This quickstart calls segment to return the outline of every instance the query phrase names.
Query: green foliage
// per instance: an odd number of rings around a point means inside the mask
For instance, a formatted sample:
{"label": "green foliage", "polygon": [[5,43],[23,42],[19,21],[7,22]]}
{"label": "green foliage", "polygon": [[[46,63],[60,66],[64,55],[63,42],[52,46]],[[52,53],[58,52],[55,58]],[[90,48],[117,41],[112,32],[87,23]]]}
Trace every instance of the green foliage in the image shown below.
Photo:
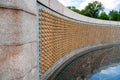
{"label": "green foliage", "polygon": [[109,12],[109,16],[110,20],[118,21],[118,16],[120,15],[118,11],[117,10],[113,10]]}
{"label": "green foliage", "polygon": [[118,16],[118,21],[120,21],[120,11],[119,9]]}
{"label": "green foliage", "polygon": [[87,16],[92,17],[92,15],[89,10],[82,10],[81,9],[80,14]]}
{"label": "green foliage", "polygon": [[68,8],[75,12],[80,14],[80,10],[73,6],[68,6]]}
{"label": "green foliage", "polygon": [[69,10],[70,8],[71,10],[77,8],[74,6],[68,6]]}
{"label": "green foliage", "polygon": [[96,18],[98,18],[100,12],[104,10],[104,8],[103,6],[100,2],[96,1],[92,2],[94,3],[90,3],[84,8],[86,9],[81,10],[81,14],[91,17]]}
{"label": "green foliage", "polygon": [[104,12],[103,13],[104,9],[103,4],[97,1],[92,2],[94,3],[89,3],[84,9],[80,10],[73,6],[68,6],[68,8],[77,13],[87,16],[100,19],[107,20],[120,21],[120,9],[119,11],[115,10],[111,10],[108,15]]}
{"label": "green foliage", "polygon": [[98,18],[101,19],[105,20],[109,20],[109,16],[104,12],[102,12],[99,16]]}

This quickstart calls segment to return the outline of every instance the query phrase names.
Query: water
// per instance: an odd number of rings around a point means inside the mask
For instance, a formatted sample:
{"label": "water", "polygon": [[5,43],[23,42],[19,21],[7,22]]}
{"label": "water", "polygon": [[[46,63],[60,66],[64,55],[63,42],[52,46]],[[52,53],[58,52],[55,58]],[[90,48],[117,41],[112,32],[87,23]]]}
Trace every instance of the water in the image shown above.
{"label": "water", "polygon": [[97,73],[90,78],[89,80],[120,80],[120,65],[118,65],[114,67],[110,67],[104,70],[101,70],[101,72]]}

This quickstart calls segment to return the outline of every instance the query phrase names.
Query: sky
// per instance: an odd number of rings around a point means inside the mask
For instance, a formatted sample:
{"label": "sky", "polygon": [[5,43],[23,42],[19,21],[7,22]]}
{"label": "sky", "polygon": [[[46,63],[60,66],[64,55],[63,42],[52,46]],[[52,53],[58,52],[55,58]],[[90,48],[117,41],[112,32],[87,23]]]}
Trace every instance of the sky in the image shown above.
{"label": "sky", "polygon": [[114,9],[115,10],[119,10],[120,8],[120,0],[57,0],[65,6],[74,6],[79,9],[82,10],[80,9],[84,9],[87,4],[94,1],[98,1],[102,3],[105,9],[105,13],[106,11],[108,14],[109,11]]}
{"label": "sky", "polygon": [[113,67],[108,67],[110,68],[100,71],[102,72],[97,73],[90,78],[89,80],[120,80],[120,65]]}

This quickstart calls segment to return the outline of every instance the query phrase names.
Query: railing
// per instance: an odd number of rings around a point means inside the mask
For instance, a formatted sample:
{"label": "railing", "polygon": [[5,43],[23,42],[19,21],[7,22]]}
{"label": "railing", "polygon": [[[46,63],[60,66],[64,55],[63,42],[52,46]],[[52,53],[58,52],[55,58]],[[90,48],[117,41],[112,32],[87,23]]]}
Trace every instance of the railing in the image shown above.
{"label": "railing", "polygon": [[91,23],[82,22],[75,20],[69,18],[61,15],[52,10],[51,10],[47,8],[41,7],[40,9],[39,7],[40,27],[39,25],[40,29],[40,75],[42,75],[58,60],[66,54],[67,54],[73,50],[80,47],[90,45],[88,44],[92,44],[100,42],[111,41],[116,40],[120,40],[120,36],[119,38],[120,32],[120,28],[119,26],[115,26],[103,25]]}

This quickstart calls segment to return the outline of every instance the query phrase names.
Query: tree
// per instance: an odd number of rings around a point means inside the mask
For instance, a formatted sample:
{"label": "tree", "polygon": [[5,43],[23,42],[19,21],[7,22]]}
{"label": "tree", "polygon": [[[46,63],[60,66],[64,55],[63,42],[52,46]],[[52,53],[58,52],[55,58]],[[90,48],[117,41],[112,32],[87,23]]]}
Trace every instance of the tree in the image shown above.
{"label": "tree", "polygon": [[118,21],[119,19],[118,20],[119,12],[117,10],[113,10],[109,12],[109,16],[110,20]]}
{"label": "tree", "polygon": [[118,17],[118,21],[120,21],[120,11],[119,9]]}
{"label": "tree", "polygon": [[67,8],[72,9],[70,10],[77,8],[74,6],[68,6]]}
{"label": "tree", "polygon": [[85,8],[86,9],[81,10],[81,14],[91,17],[96,18],[98,18],[100,12],[104,10],[103,4],[101,2],[95,1],[93,3],[89,3]]}
{"label": "tree", "polygon": [[98,18],[101,19],[105,20],[109,20],[109,16],[104,12],[102,12],[99,16]]}
{"label": "tree", "polygon": [[80,10],[73,6],[68,6],[68,8],[75,12],[80,14]]}
{"label": "tree", "polygon": [[83,15],[91,17],[100,19],[107,20],[120,21],[120,9],[119,11],[115,10],[112,10],[108,13],[110,14],[105,14],[107,13],[103,12],[104,8],[102,3],[97,1],[95,1],[93,2],[88,4],[84,9],[80,10],[73,6],[68,6],[68,8],[75,12],[76,12]]}

